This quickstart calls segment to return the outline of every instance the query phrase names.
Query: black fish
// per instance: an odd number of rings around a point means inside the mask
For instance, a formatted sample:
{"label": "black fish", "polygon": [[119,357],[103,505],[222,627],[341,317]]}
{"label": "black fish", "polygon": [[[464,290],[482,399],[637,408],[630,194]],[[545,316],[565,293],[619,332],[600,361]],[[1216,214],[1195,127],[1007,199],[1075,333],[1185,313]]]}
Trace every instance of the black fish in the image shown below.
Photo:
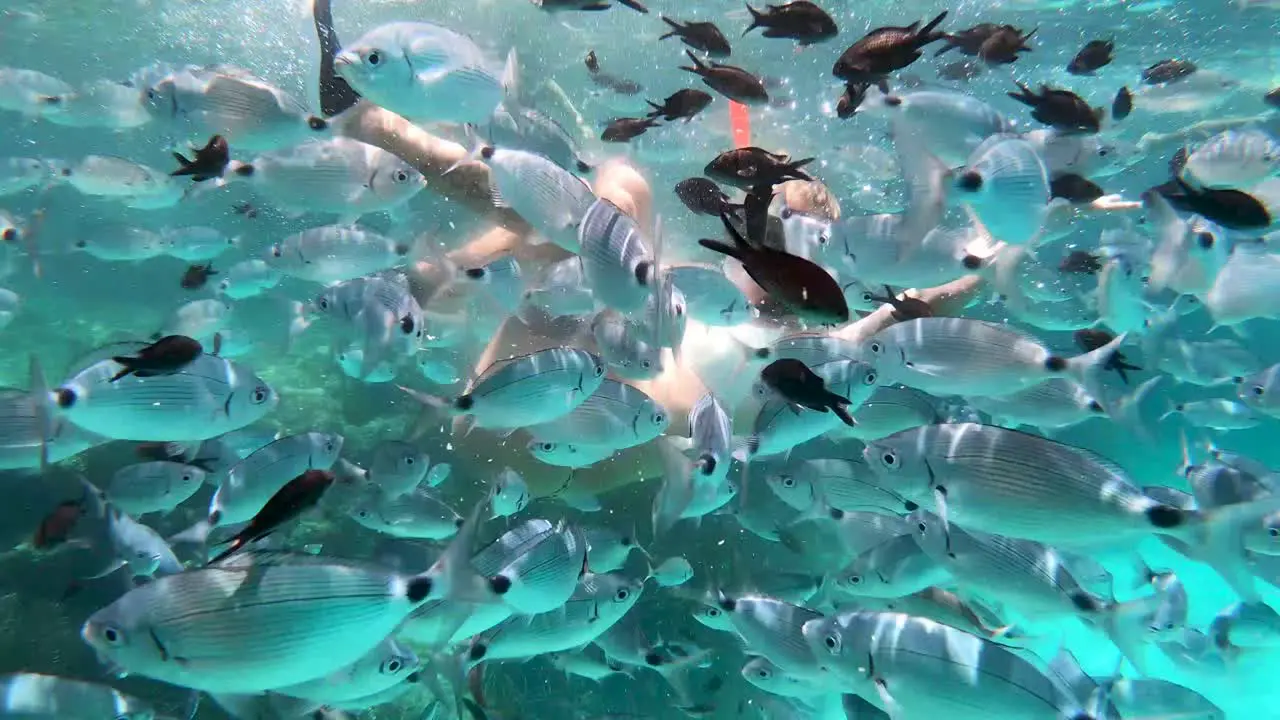
{"label": "black fish", "polygon": [[319,469],[309,469],[290,481],[277,491],[247,524],[229,540],[229,547],[210,560],[210,564],[216,563],[234,553],[245,545],[269,536],[283,524],[315,506],[335,481],[334,473]]}
{"label": "black fish", "polygon": [[767,5],[763,12],[755,9],[748,3],[746,7],[752,18],[750,26],[744,31],[743,36],[758,28],[764,28],[764,37],[795,39],[799,45],[805,46],[824,42],[838,35],[838,28],[833,18],[821,8],[808,0],[795,0],[783,5]]}
{"label": "black fish", "polygon": [[1039,95],[1022,84],[1016,83],[1020,93],[1009,92],[1008,96],[1032,108],[1032,117],[1042,123],[1064,132],[1085,133],[1097,133],[1100,129],[1101,111],[1090,107],[1084,99],[1072,92],[1041,85]]}
{"label": "black fish", "polygon": [[1142,73],[1142,79],[1145,84],[1154,85],[1169,83],[1189,76],[1199,70],[1193,62],[1173,59],[1166,59],[1158,62],[1145,69]]}
{"label": "black fish", "polygon": [[673,29],[659,38],[661,40],[673,37],[679,37],[684,44],[701,51],[712,57],[723,58],[731,55],[731,47],[728,40],[713,22],[688,22],[682,23],[660,15],[661,20]]}
{"label": "black fish", "polygon": [[683,89],[667,97],[662,105],[649,101],[645,101],[655,110],[648,116],[652,118],[662,116],[664,120],[671,122],[682,118],[687,122],[698,114],[713,102],[713,96],[700,90],[692,89]]}
{"label": "black fish", "polygon": [[723,212],[733,212],[742,207],[728,202],[729,198],[715,182],[703,177],[693,177],[680,181],[674,188],[674,192],[685,206],[692,212],[703,215],[718,216]]}
{"label": "black fish", "polygon": [[1235,230],[1259,230],[1271,226],[1273,219],[1267,207],[1254,196],[1236,189],[1206,188],[1196,188],[1176,176],[1172,181],[1154,189],[1163,196],[1176,208],[1183,211],[1196,213],[1225,227]]}
{"label": "black fish", "polygon": [[891,286],[885,284],[884,289],[886,294],[882,296],[872,295],[868,298],[873,301],[888,304],[893,308],[892,316],[896,321],[901,322],[920,318],[933,317],[933,309],[928,303],[918,298],[907,296],[897,297]]}
{"label": "black fish", "polygon": [[1012,26],[989,23],[982,23],[955,33],[944,35],[945,45],[934,54],[935,58],[953,49],[959,49],[964,55],[977,57],[982,45],[993,35],[1003,29],[1021,32]]}
{"label": "black fish", "polygon": [[844,90],[837,102],[836,111],[839,118],[846,119],[852,117],[865,99],[866,92],[872,86],[868,83],[847,83]]}
{"label": "black fish", "polygon": [[331,8],[331,0],[313,0],[313,20],[321,52],[319,72],[319,93],[321,112],[326,117],[333,117],[355,105],[361,97],[347,82],[334,71],[334,59],[341,49],[341,43],[333,27]]}
{"label": "black fish", "polygon": [[1276,88],[1267,93],[1264,97],[1264,102],[1268,105],[1274,108],[1280,109],[1280,88]]}
{"label": "black fish", "polygon": [[642,85],[634,81],[603,72],[598,72],[590,76],[593,83],[599,86],[604,87],[616,93],[626,96],[632,96],[640,94],[644,89]]}
{"label": "black fish", "polygon": [[732,224],[728,216],[722,213],[721,219],[732,241],[732,245],[716,240],[702,239],[698,242],[706,248],[739,260],[750,278],[774,299],[808,322],[825,325],[838,325],[847,322],[850,316],[849,309],[841,287],[824,269],[809,260],[766,247],[756,247],[749,244]]}
{"label": "black fish", "polygon": [[179,335],[171,335],[160,338],[153,343],[140,349],[135,356],[112,356],[112,361],[123,366],[108,382],[114,382],[125,376],[149,377],[177,373],[197,358],[204,352],[200,342],[188,337]]}
{"label": "black fish", "polygon": [[220,177],[230,163],[230,150],[224,136],[214,134],[203,148],[192,148],[195,157],[189,161],[184,155],[177,152],[171,153],[181,167],[169,174],[174,177],[185,176],[190,176],[194,182],[201,182]]}
{"label": "black fish", "polygon": [[761,378],[763,382],[792,404],[821,412],[833,411],[847,426],[857,426],[848,412],[848,407],[851,403],[849,399],[838,395],[827,388],[824,380],[800,360],[793,358],[782,358],[773,362],[761,371]]}
{"label": "black fish", "polygon": [[1072,58],[1067,67],[1067,71],[1074,75],[1091,75],[1103,67],[1110,64],[1113,60],[1114,42],[1110,40],[1091,40]]}
{"label": "black fish", "polygon": [[[1099,329],[1081,329],[1072,334],[1076,344],[1086,353],[1099,349],[1115,339],[1115,335],[1105,330]],[[1117,350],[1112,353],[1104,365],[1104,370],[1113,370],[1119,375],[1124,383],[1128,384],[1127,371],[1142,371],[1141,367],[1129,363],[1121,352]]]}
{"label": "black fish", "polygon": [[1133,95],[1125,85],[1117,92],[1112,104],[1112,118],[1117,121],[1125,119],[1132,112],[1133,106]]}
{"label": "black fish", "polygon": [[627,142],[643,134],[649,129],[660,124],[651,116],[644,118],[619,118],[610,121],[601,136],[601,140],[607,142]]}
{"label": "black fish", "polygon": [[1074,274],[1095,274],[1101,270],[1102,265],[1099,257],[1087,251],[1079,250],[1073,250],[1062,260],[1058,267],[1059,271]]}
{"label": "black fish", "polygon": [[774,196],[772,185],[762,184],[751,189],[747,194],[743,202],[744,214],[744,222],[748,241],[752,244],[758,246],[765,246],[768,233],[769,221],[768,211]]}
{"label": "black fish", "polygon": [[705,84],[730,99],[746,105],[756,105],[768,103],[769,95],[761,80],[742,68],[717,63],[705,64],[690,52],[685,51],[693,66],[681,66],[680,69],[700,76]]}
{"label": "black fish", "polygon": [[948,13],[944,11],[921,28],[919,21],[905,27],[883,27],[872,30],[844,51],[833,67],[833,74],[838,78],[847,82],[869,82],[885,85],[888,74],[906,68],[921,57],[921,48],[931,43],[946,37],[946,33],[936,30],[937,26],[945,19]]}
{"label": "black fish", "polygon": [[188,267],[180,281],[180,286],[185,289],[192,290],[203,288],[207,283],[210,277],[219,273],[212,269],[212,262],[204,265],[192,265]]}
{"label": "black fish", "polygon": [[1016,28],[1006,26],[999,29],[984,41],[980,47],[977,56],[986,63],[993,65],[1011,64],[1016,61],[1020,52],[1030,52],[1031,48],[1025,43],[1037,32],[1038,28],[1024,34]]}
{"label": "black fish", "polygon": [[801,169],[815,158],[792,161],[788,155],[771,153],[757,147],[749,146],[721,153],[704,168],[704,174],[718,181],[744,190],[763,185],[775,185],[791,179],[812,180],[813,178]]}
{"label": "black fish", "polygon": [[1050,183],[1051,198],[1063,198],[1074,204],[1085,204],[1093,202],[1105,194],[1102,188],[1091,181],[1077,174],[1067,173],[1053,178]]}
{"label": "black fish", "polygon": [[593,49],[589,51],[584,61],[589,72],[593,74],[598,73],[600,69],[598,59]]}
{"label": "black fish", "polygon": [[[605,11],[612,7],[612,3],[608,0],[535,0],[535,5],[549,12],[574,11],[590,12]],[[637,0],[616,0],[621,4],[641,13],[648,14],[649,10]]]}

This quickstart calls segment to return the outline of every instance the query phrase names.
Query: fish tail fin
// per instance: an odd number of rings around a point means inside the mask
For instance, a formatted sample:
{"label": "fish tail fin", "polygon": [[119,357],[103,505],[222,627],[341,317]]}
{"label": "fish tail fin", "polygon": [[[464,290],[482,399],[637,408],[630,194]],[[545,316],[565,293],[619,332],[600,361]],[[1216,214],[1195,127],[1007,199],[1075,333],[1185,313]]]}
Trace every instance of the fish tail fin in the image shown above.
{"label": "fish tail fin", "polygon": [[849,427],[856,427],[857,423],[850,413],[848,402],[836,402],[831,405],[831,409],[844,424]]}
{"label": "fish tail fin", "polygon": [[49,464],[49,443],[52,439],[53,428],[54,409],[45,374],[39,359],[32,353],[28,359],[28,367],[29,381],[28,390],[34,402],[36,429],[40,434],[39,468],[42,473],[46,470]]}
{"label": "fish tail fin", "polygon": [[1068,359],[1050,355],[1045,362],[1045,367],[1054,372],[1065,372],[1073,376],[1095,397],[1106,397],[1099,386],[1099,376],[1125,341],[1128,333],[1121,333],[1104,345],[1088,353]]}
{"label": "fish tail fin", "polygon": [[205,545],[213,529],[213,525],[207,520],[200,520],[191,527],[176,534],[167,539],[170,544],[179,543]]}
{"label": "fish tail fin", "polygon": [[[947,192],[947,182],[952,174],[950,168],[919,143],[904,141],[894,142],[903,176],[909,188],[907,209],[898,242],[909,245],[916,245],[932,230],[939,225],[946,210]],[[901,129],[895,126],[894,138],[905,135]]]}
{"label": "fish tail fin", "polygon": [[487,147],[477,131],[474,125],[468,124],[464,126],[464,131],[468,144],[467,154],[444,170],[443,175],[447,175],[455,171],[458,167],[471,162],[479,162],[485,149]]}
{"label": "fish tail fin", "polygon": [[[490,604],[507,591],[481,575],[472,566],[470,560],[474,553],[479,528],[483,521],[490,497],[486,496],[478,500],[445,551],[428,570],[409,579],[406,588],[407,597],[412,602],[419,605],[433,599],[445,599],[457,601],[449,604],[461,606],[480,604]],[[446,643],[454,633],[450,632],[443,639]],[[463,615],[457,626],[466,620],[467,615]]]}
{"label": "fish tail fin", "polygon": [[618,0],[619,3],[625,6],[643,14],[649,14],[649,9],[637,0]]}
{"label": "fish tail fin", "polygon": [[948,15],[950,11],[943,11],[915,33],[920,42],[929,43],[946,36],[946,33],[936,33],[935,30],[945,19]]}
{"label": "fish tail fin", "polygon": [[422,437],[426,432],[432,420],[443,410],[449,408],[449,403],[442,398],[397,384],[396,387],[423,405],[423,409],[406,437],[412,440]]}
{"label": "fish tail fin", "polygon": [[741,36],[744,37],[753,30],[761,26],[761,21],[763,17],[760,12],[755,9],[749,4],[746,4],[746,8],[751,17],[751,22]]}
{"label": "fish tail fin", "polygon": [[686,49],[685,53],[693,64],[693,67],[685,66],[681,66],[679,69],[698,74],[702,74],[708,67],[696,57],[693,53]]}
{"label": "fish tail fin", "polygon": [[501,79],[501,86],[506,97],[513,98],[519,97],[519,78],[520,70],[518,54],[516,48],[512,47],[507,54]]}

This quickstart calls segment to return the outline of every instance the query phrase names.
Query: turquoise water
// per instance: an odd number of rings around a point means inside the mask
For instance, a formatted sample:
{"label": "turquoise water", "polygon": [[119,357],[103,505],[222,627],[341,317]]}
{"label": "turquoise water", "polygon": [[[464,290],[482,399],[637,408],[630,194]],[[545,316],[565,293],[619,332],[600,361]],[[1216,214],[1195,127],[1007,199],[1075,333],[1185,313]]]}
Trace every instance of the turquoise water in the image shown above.
{"label": "turquoise water", "polygon": [[[886,123],[865,113],[840,121],[833,110],[842,87],[829,70],[840,52],[869,29],[948,14],[943,28],[952,31],[986,21],[1037,29],[1030,53],[964,83],[938,79],[938,66],[961,59],[959,53],[924,58],[891,78],[895,91],[945,88],[978,97],[1017,121],[1019,132],[1035,129],[1027,109],[1005,96],[1013,81],[1066,87],[1107,110],[1121,85],[1137,92],[1136,110],[1124,122],[1104,122],[1103,137],[1126,149],[1126,169],[1096,181],[1129,202],[1168,177],[1168,162],[1181,143],[1160,136],[1231,117],[1276,136],[1275,113],[1262,97],[1280,83],[1279,12],[1260,2],[995,1],[874,3],[833,0],[821,3],[841,28],[835,40],[798,50],[788,41],[741,34],[750,18],[737,2],[652,0],[648,17],[619,6],[605,12],[548,14],[524,0],[334,2],[334,26],[343,41],[392,20],[430,21],[468,35],[495,60],[516,49],[520,94],[567,129],[584,160],[597,167],[624,158],[648,184],[653,198],[643,226],[660,217],[665,264],[707,263],[717,259],[694,241],[722,234],[719,219],[691,214],[670,189],[733,144],[728,101],[719,96],[696,120],[664,125],[627,144],[602,143],[598,136],[610,119],[647,113],[646,102],[702,83],[676,68],[686,60],[656,15],[716,21],[734,46],[729,62],[766,77],[773,102],[750,110],[751,144],[815,161],[807,167],[838,199],[843,216],[902,211],[905,193]],[[213,288],[236,261],[260,257],[289,234],[334,221],[332,215],[284,213],[243,183],[199,190],[170,207],[143,211],[53,182],[0,198],[0,210],[14,216],[25,237],[0,258],[0,285],[21,297],[20,311],[0,332],[0,386],[28,388],[28,358],[35,356],[55,386],[85,354],[112,342],[148,339],[183,302],[214,297]],[[133,0],[108,4],[8,0],[0,10],[0,67],[38,70],[77,87],[101,79],[145,85],[145,68],[224,64],[244,68],[318,112],[318,54],[309,1]],[[63,599],[69,579],[95,572],[97,559],[72,548],[38,553],[27,546],[33,530],[54,504],[79,495],[76,471],[100,483],[136,459],[128,442],[104,443],[52,467],[0,471],[4,483],[3,548],[2,671],[46,673],[106,682],[179,714],[186,691],[142,677],[113,681],[78,636],[81,622],[126,589],[114,576]],[[803,708],[773,705],[741,679],[742,642],[692,622],[688,599],[650,583],[644,599],[624,621],[651,643],[679,641],[712,651],[689,677],[691,695],[682,700],[660,675],[645,668],[599,682],[565,676],[542,659],[491,666],[487,696],[494,718],[685,717],[674,705],[708,705],[705,717],[828,717]],[[236,335],[252,342],[237,359],[255,370],[283,399],[262,424],[287,435],[321,429],[344,435],[344,457],[367,466],[379,441],[403,436],[421,408],[391,384],[362,382],[344,373],[330,353],[332,338],[322,326],[291,337],[288,322],[320,286],[287,277],[260,297],[236,301]],[[588,514],[545,499],[526,513],[636,532],[657,558],[683,554],[696,568],[689,595],[714,587],[764,587],[771,572],[830,573],[845,559],[813,540],[796,553],[744,530],[732,514],[713,515],[654,541],[649,526],[661,472],[638,451],[583,473],[586,495],[599,489],[604,510]],[[1144,408],[1152,434],[1143,440],[1109,418],[1093,418],[1050,437],[1114,459],[1136,484],[1182,487],[1180,437],[1186,432],[1202,460],[1205,441],[1280,468],[1274,417],[1251,429],[1220,434],[1157,418],[1175,402],[1234,395],[1234,384],[1205,388],[1166,380]],[[167,172],[174,167],[170,151],[207,139],[176,134],[150,122],[134,127],[65,127],[36,111],[0,111],[0,157],[35,157],[61,168],[92,154],[119,156]],[[433,460],[455,466],[444,495],[464,514],[496,472],[518,455],[534,495],[548,495],[571,477],[528,460],[523,433],[507,438],[482,429],[462,441],[437,416],[417,442]],[[367,215],[361,225],[415,245],[424,263],[467,245],[496,221],[439,189],[451,185],[432,175],[402,213]],[[170,256],[109,262],[77,250],[77,243],[128,227],[151,229],[212,226],[237,244],[213,263],[222,274],[197,292],[179,286],[188,262]],[[1273,650],[1249,648],[1224,670],[1190,673],[1152,651],[1146,674],[1195,689],[1236,719],[1274,717]],[[1203,629],[1237,597],[1214,572],[1147,538],[1139,550],[1149,567],[1176,572],[1191,597],[1187,627]],[[331,510],[308,515],[287,533],[286,546],[320,545],[325,556],[383,559],[392,543]],[[716,390],[741,368],[711,354],[733,347],[728,337],[691,324],[680,363]],[[1142,87],[1141,70],[1167,57],[1194,61],[1206,83],[1173,108]],[[1092,676],[1115,672],[1118,653],[1103,636],[1073,621],[1063,640]],[[1070,76],[1065,65],[1087,40],[1114,38],[1116,60],[1091,78]],[[1075,216],[1066,243],[1092,248],[1098,232],[1143,215],[1132,209]],[[1280,360],[1274,320],[1252,320],[1242,341],[1263,368]],[[395,703],[365,711],[364,718],[422,718],[431,704],[427,688],[416,688]],[[207,489],[169,515],[146,518],[166,536],[205,516]],[[1234,338],[1202,312],[1180,319],[1176,333],[1185,340]],[[596,83],[582,61],[593,50],[604,72],[642,85],[639,94],[622,95]],[[1131,556],[1106,553],[1119,600],[1135,594]],[[1070,333],[1014,322],[1060,353],[1075,354]],[[1010,314],[984,290],[963,315],[1003,320]],[[459,350],[455,366],[465,381],[489,341],[485,336]],[[424,384],[416,367],[406,363],[396,382],[453,396],[463,387]],[[459,126],[427,125],[436,136],[466,144]],[[752,491],[768,498],[764,468],[754,469]],[[537,348],[523,338],[497,352],[514,355]],[[748,435],[751,411],[738,409],[736,435]],[[672,433],[685,434],[685,410],[673,410]],[[217,719],[222,711],[206,700],[197,717]],[[1275,587],[1259,582],[1264,601],[1280,601]],[[1187,141],[1201,143],[1217,130],[1191,131]],[[643,577],[644,563],[634,555],[627,568]],[[486,529],[486,539],[505,529],[501,519]],[[537,273],[525,266],[526,290]]]}

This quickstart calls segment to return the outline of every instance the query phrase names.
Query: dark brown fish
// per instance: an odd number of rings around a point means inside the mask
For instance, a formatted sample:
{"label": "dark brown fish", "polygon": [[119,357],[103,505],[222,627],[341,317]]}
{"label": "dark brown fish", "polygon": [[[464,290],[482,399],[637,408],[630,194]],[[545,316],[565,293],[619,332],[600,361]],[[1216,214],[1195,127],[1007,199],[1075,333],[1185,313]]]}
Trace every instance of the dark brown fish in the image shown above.
{"label": "dark brown fish", "polygon": [[170,176],[190,176],[194,182],[200,182],[221,177],[230,163],[230,149],[224,137],[220,135],[214,135],[203,148],[192,148],[195,157],[190,160],[180,153],[172,152],[173,156],[180,166],[178,170],[171,172]]}
{"label": "dark brown fish", "polygon": [[1102,110],[1090,107],[1084,99],[1072,92],[1041,85],[1038,94],[1032,91],[1025,85],[1017,83],[1020,93],[1009,92],[1008,96],[1032,108],[1032,117],[1042,123],[1064,132],[1089,134],[1100,132]]}
{"label": "dark brown fish", "polygon": [[594,74],[599,72],[599,63],[595,51],[590,49],[585,59],[585,65],[590,73]]}
{"label": "dark brown fish", "polygon": [[830,391],[826,386],[824,380],[800,360],[792,358],[783,358],[774,361],[761,371],[761,380],[790,403],[820,412],[833,411],[848,427],[857,425],[848,413],[849,399]]}
{"label": "dark brown fish", "polygon": [[836,108],[837,116],[842,119],[847,119],[855,115],[857,110],[865,99],[866,92],[871,87],[871,83],[847,83],[844,90],[837,102]]}
{"label": "dark brown fish", "polygon": [[962,54],[973,57],[977,56],[983,44],[993,35],[1003,29],[1019,31],[1012,26],[989,23],[981,23],[970,28],[953,33],[944,35],[945,45],[934,54],[935,58],[953,49],[959,49]]}
{"label": "dark brown fish", "polygon": [[870,295],[870,300],[887,304],[893,308],[892,316],[895,321],[902,322],[910,320],[935,316],[932,308],[929,304],[921,299],[904,295],[900,298],[896,295],[891,286],[884,285],[885,296]]}
{"label": "dark brown fish", "polygon": [[959,60],[942,66],[938,68],[938,77],[942,79],[961,82],[966,82],[980,76],[983,70],[981,64],[966,60]]}
{"label": "dark brown fish", "polygon": [[644,118],[618,118],[610,121],[601,135],[601,140],[607,142],[627,142],[645,133],[648,129],[659,126],[658,122],[651,116]]}
{"label": "dark brown fish", "polygon": [[1108,65],[1113,61],[1114,40],[1091,40],[1072,58],[1067,67],[1068,73],[1075,75],[1092,75],[1098,70]]}
{"label": "dark brown fish", "polygon": [[812,180],[813,178],[801,169],[815,158],[807,158],[792,162],[789,155],[771,153],[758,147],[750,146],[723,152],[710,162],[704,169],[704,174],[717,181],[737,188],[747,190],[762,185],[774,185],[791,179]]}
{"label": "dark brown fish", "polygon": [[233,212],[236,214],[241,215],[248,219],[256,219],[258,216],[258,211],[255,206],[248,202],[244,202],[233,206]]}
{"label": "dark brown fish", "polygon": [[[1076,344],[1086,353],[1092,352],[1104,346],[1115,338],[1114,334],[1102,329],[1087,328],[1076,331],[1073,335]],[[1129,363],[1120,351],[1114,351],[1103,367],[1107,370],[1113,370],[1119,375],[1124,383],[1128,384],[1128,371],[1142,371],[1141,367]]]}
{"label": "dark brown fish", "polygon": [[1174,207],[1182,211],[1196,213],[1225,227],[1235,230],[1259,230],[1269,227],[1274,220],[1267,206],[1255,197],[1241,190],[1218,188],[1197,188],[1177,176],[1171,181],[1154,189],[1165,197]]}
{"label": "dark brown fish", "polygon": [[1095,274],[1101,270],[1102,266],[1099,257],[1090,252],[1082,250],[1072,250],[1059,264],[1059,271],[1074,274]]}
{"label": "dark brown fish", "polygon": [[1051,197],[1065,199],[1074,204],[1085,204],[1093,202],[1105,194],[1103,189],[1089,180],[1077,174],[1067,173],[1053,178],[1050,183]]}
{"label": "dark brown fish", "polygon": [[781,303],[806,322],[823,325],[841,325],[849,320],[850,312],[842,290],[837,282],[821,267],[806,259],[766,247],[755,247],[749,244],[732,224],[728,216],[722,213],[721,218],[726,230],[733,242],[729,244],[716,240],[702,239],[698,242],[706,248],[739,260],[750,278],[774,299]]}
{"label": "dark brown fish", "polygon": [[181,287],[185,289],[192,290],[203,288],[207,283],[210,277],[219,273],[212,268],[212,263],[202,265],[192,265],[187,268],[182,277],[180,283]]}
{"label": "dark brown fish", "polygon": [[664,16],[660,16],[661,20],[672,29],[658,39],[662,40],[672,37],[679,37],[683,43],[690,47],[701,51],[712,57],[722,58],[731,56],[731,47],[728,40],[713,22],[688,22],[682,23]]}
{"label": "dark brown fish", "polygon": [[634,81],[603,72],[599,72],[590,76],[593,83],[624,96],[632,96],[640,94],[644,89],[642,85]]}
{"label": "dark brown fish", "polygon": [[744,31],[743,36],[758,28],[764,28],[763,37],[793,39],[801,46],[822,43],[838,35],[838,28],[833,18],[819,6],[807,0],[794,0],[784,5],[767,5],[764,11],[757,10],[748,3],[746,7],[752,18],[750,26]]}
{"label": "dark brown fish", "polygon": [[1017,60],[1020,52],[1031,52],[1032,48],[1025,43],[1037,32],[1038,28],[1032,30],[1028,33],[1024,34],[1016,28],[1010,27],[1002,27],[983,42],[978,51],[978,57],[989,65],[1011,64]]}
{"label": "dark brown fish", "polygon": [[681,66],[680,69],[700,76],[705,84],[731,100],[747,105],[758,105],[768,103],[769,95],[762,81],[756,76],[741,68],[712,62],[708,66],[690,52],[685,51],[693,66]]}
{"label": "dark brown fish", "polygon": [[1133,95],[1126,86],[1118,90],[1112,104],[1112,117],[1116,122],[1125,119],[1132,112],[1133,106]]}
{"label": "dark brown fish", "polygon": [[727,194],[712,180],[702,177],[692,177],[681,181],[675,185],[674,192],[681,201],[690,211],[700,215],[719,216],[721,212],[733,213],[743,206],[730,203]]}
{"label": "dark brown fish", "polygon": [[1164,59],[1150,66],[1141,73],[1144,84],[1155,85],[1169,83],[1189,76],[1199,70],[1193,62],[1173,59]]}
{"label": "dark brown fish", "polygon": [[49,550],[66,542],[78,521],[84,515],[83,501],[64,501],[48,513],[41,521],[32,538],[32,547],[39,550]]}
{"label": "dark brown fish", "polygon": [[[534,5],[548,12],[555,13],[567,11],[594,12],[610,10],[613,6],[610,0],[535,0]],[[617,2],[640,13],[649,14],[647,7],[636,0],[617,0]]]}
{"label": "dark brown fish", "polygon": [[1280,109],[1280,88],[1276,88],[1267,93],[1264,97],[1264,102],[1269,106]]}
{"label": "dark brown fish", "polygon": [[326,470],[309,469],[290,481],[277,491],[248,523],[228,541],[229,546],[209,562],[216,563],[236,552],[247,544],[269,536],[285,523],[295,518],[316,505],[335,480],[334,474]]}
{"label": "dark brown fish", "polygon": [[936,30],[937,26],[945,19],[948,13],[944,11],[921,28],[919,21],[905,27],[883,27],[873,30],[844,51],[833,67],[833,74],[838,78],[847,82],[868,82],[884,85],[889,74],[907,67],[921,57],[924,46],[946,37],[946,33]]}
{"label": "dark brown fish", "polygon": [[204,352],[200,342],[188,337],[179,335],[171,335],[160,338],[151,344],[140,349],[135,356],[112,356],[112,361],[123,366],[108,382],[114,382],[128,375],[147,377],[172,374],[181,370],[197,358]]}
{"label": "dark brown fish", "polygon": [[713,96],[705,92],[695,89],[683,89],[667,97],[661,105],[650,101],[646,101],[654,110],[648,117],[653,118],[662,116],[665,121],[670,122],[683,118],[687,122],[697,115],[713,102]]}
{"label": "dark brown fish", "polygon": [[766,246],[769,226],[769,215],[768,211],[774,196],[772,185],[762,184],[749,190],[743,202],[744,214],[744,224],[748,241],[755,246]]}

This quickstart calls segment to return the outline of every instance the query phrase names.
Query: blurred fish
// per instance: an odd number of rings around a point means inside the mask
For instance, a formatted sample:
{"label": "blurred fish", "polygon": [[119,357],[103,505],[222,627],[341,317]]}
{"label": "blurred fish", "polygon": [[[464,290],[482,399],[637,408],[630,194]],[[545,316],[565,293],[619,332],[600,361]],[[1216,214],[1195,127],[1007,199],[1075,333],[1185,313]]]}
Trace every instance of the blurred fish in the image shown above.
{"label": "blurred fish", "polygon": [[204,484],[207,474],[202,468],[171,461],[155,461],[124,466],[115,472],[106,488],[113,504],[130,515],[140,515],[152,512],[169,512],[195,494]]}
{"label": "blurred fish", "polygon": [[426,486],[395,496],[367,496],[359,500],[349,514],[351,518],[364,527],[393,537],[438,540],[453,537],[461,527],[463,519],[433,488]]}
{"label": "blurred fish", "polygon": [[800,47],[826,42],[839,33],[834,19],[821,8],[808,0],[794,0],[782,5],[768,5],[764,11],[757,10],[747,5],[748,12],[751,16],[751,23],[744,33],[744,36],[757,28],[764,28],[763,37],[794,39]]}
{"label": "blurred fish", "polygon": [[103,569],[90,579],[104,577],[126,566],[132,577],[145,579],[182,573],[184,569],[167,542],[153,529],[138,522],[113,504],[108,495],[81,476],[80,481],[85,493],[83,502],[85,519],[93,526],[88,532],[94,539],[89,542],[95,547],[110,550],[110,559]]}
{"label": "blurred fish", "polygon": [[121,157],[102,155],[87,155],[63,173],[63,181],[84,195],[115,200],[131,208],[143,210],[152,210],[172,207],[184,197],[185,191],[183,186],[165,173]]}
{"label": "blurred fish", "polygon": [[277,530],[279,526],[315,506],[335,481],[334,474],[322,469],[308,469],[287,483],[273,494],[262,507],[248,522],[246,526],[235,534],[227,543],[228,547],[209,561],[215,564],[233,554],[249,543],[263,539]]}
{"label": "blurred fish", "polygon": [[509,517],[522,511],[529,503],[529,492],[528,487],[521,475],[508,467],[500,471],[494,482],[493,494],[490,502],[493,517]]}
{"label": "blurred fish", "polygon": [[998,240],[1017,245],[1024,245],[1033,241],[1041,232],[1050,198],[1050,188],[1045,165],[1033,145],[1019,138],[994,135],[975,149],[964,167],[955,177],[953,193],[957,199],[969,207],[974,218]]}
{"label": "blurred fish", "polygon": [[728,57],[731,53],[731,48],[727,39],[715,24],[711,22],[699,22],[691,21],[682,23],[665,16],[660,16],[661,20],[672,29],[658,39],[662,40],[671,37],[679,37],[684,44],[694,49],[706,53],[709,57],[720,58]]}
{"label": "blurred fish", "polygon": [[369,231],[348,226],[322,226],[291,235],[273,246],[264,258],[265,262],[279,272],[289,276],[326,284],[348,280],[368,275],[405,264],[410,246]]}
{"label": "blurred fish", "polygon": [[375,447],[369,469],[369,479],[377,486],[383,497],[395,497],[412,491],[424,481],[431,468],[429,456],[412,444],[404,441],[386,440],[381,442]]}
{"label": "blurred fish", "polygon": [[677,556],[666,559],[651,569],[648,577],[658,583],[662,587],[676,587],[684,584],[694,577],[694,571],[688,560],[681,556]]}
{"label": "blurred fish", "polygon": [[739,67],[712,62],[708,64],[703,62],[690,52],[685,52],[691,63],[689,66],[680,66],[681,70],[695,74],[702,78],[704,84],[730,100],[749,106],[761,105],[769,102],[769,94],[760,78]]}
{"label": "blurred fish", "polygon": [[1084,99],[1070,91],[1041,85],[1037,94],[1021,83],[1016,83],[1019,89],[1018,93],[1006,93],[1010,97],[1033,109],[1032,116],[1036,121],[1062,131],[1080,133],[1097,133],[1100,129],[1102,110],[1090,107]]}
{"label": "blurred fish", "polygon": [[1091,40],[1085,44],[1067,65],[1067,71],[1074,75],[1093,75],[1098,70],[1110,64],[1113,60],[1114,40]]}
{"label": "blurred fish", "polygon": [[306,682],[273,689],[273,693],[310,700],[319,703],[334,705],[364,698],[406,681],[417,674],[421,661],[413,650],[392,637],[388,637],[356,661],[332,673]]}
{"label": "blurred fish", "polygon": [[0,674],[0,692],[4,699],[0,703],[0,715],[31,720],[95,720],[108,717],[132,720],[147,720],[158,717],[155,708],[148,702],[122,693],[108,686],[55,676],[30,673]]}

